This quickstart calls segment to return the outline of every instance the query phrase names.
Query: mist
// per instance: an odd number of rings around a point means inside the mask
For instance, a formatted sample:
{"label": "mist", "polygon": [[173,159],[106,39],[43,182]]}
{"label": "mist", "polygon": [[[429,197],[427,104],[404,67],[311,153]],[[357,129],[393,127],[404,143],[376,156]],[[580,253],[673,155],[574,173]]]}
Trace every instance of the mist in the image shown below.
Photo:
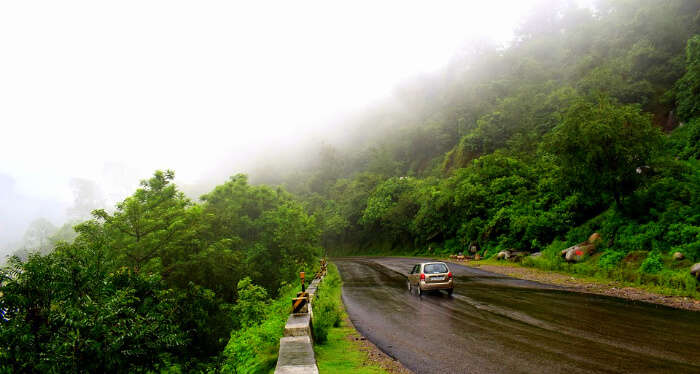
{"label": "mist", "polygon": [[[281,2],[127,0],[118,2],[28,0],[0,5],[0,372],[256,372],[294,370],[447,372],[528,370],[533,372],[647,370],[700,372],[697,361],[700,291],[700,0],[564,0]],[[422,348],[403,343],[442,323],[433,339],[450,341],[454,359],[436,360]],[[518,339],[541,345],[515,344],[498,323],[475,340],[472,323],[519,315]],[[420,323],[388,323],[397,310],[411,310],[417,303],[441,313],[419,313]],[[585,316],[597,299],[596,315],[575,323],[561,314]],[[359,336],[375,344],[375,353],[351,342]],[[563,326],[569,337],[546,327]],[[551,334],[553,346],[539,344]],[[636,350],[618,353],[632,342]],[[466,324],[454,324],[456,312]],[[427,266],[444,265],[437,273]]]}
{"label": "mist", "polygon": [[91,209],[108,208],[125,197],[156,169],[175,169],[178,184],[193,199],[235,173],[249,173],[253,181],[279,183],[281,174],[310,164],[324,144],[339,146],[368,142],[358,124],[367,123],[376,106],[391,107],[400,115],[409,103],[401,98],[413,83],[442,71],[463,52],[482,45],[506,49],[520,21],[537,1],[451,1],[436,3],[396,1],[362,2],[341,5],[324,2],[210,2],[206,4],[171,1],[100,3],[85,1],[51,2],[6,2],[0,5],[0,122],[3,140],[0,149],[0,250],[4,255],[19,247],[31,223],[42,218],[57,228],[65,223],[87,218]]}

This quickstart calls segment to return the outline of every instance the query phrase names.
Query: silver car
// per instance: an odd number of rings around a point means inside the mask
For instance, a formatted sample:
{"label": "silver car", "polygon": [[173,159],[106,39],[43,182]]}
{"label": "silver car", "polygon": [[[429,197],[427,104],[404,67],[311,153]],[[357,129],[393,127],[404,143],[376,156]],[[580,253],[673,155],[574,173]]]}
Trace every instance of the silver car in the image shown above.
{"label": "silver car", "polygon": [[451,272],[445,263],[441,262],[429,262],[425,263],[416,264],[408,275],[407,278],[407,285],[410,292],[415,288],[416,292],[420,295],[425,291],[434,290],[446,290],[449,295],[452,295],[454,288],[454,280]]}

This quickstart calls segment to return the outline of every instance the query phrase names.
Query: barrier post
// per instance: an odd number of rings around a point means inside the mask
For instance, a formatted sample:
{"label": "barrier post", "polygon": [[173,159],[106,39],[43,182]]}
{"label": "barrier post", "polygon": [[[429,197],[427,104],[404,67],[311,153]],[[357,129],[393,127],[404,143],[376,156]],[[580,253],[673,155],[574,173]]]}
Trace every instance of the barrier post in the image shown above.
{"label": "barrier post", "polygon": [[301,288],[301,292],[298,292],[296,297],[292,298],[292,314],[303,314],[308,313],[309,294],[306,292],[305,283],[305,273],[300,271]]}

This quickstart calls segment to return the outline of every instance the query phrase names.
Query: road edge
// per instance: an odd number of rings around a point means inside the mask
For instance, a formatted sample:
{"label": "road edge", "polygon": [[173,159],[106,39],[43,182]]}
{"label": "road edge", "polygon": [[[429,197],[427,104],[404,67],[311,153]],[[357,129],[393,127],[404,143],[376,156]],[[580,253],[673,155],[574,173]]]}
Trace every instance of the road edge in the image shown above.
{"label": "road edge", "polygon": [[449,259],[440,259],[446,262],[480,269],[491,272],[509,276],[509,277],[563,287],[570,291],[615,297],[629,300],[649,303],[673,308],[700,312],[700,300],[691,297],[666,295],[658,293],[612,280],[601,280],[569,274],[515,265],[504,265],[471,261],[457,261]]}
{"label": "road edge", "polygon": [[[348,333],[343,338],[353,350],[363,355],[363,359],[361,363],[362,367],[367,367],[376,368],[390,374],[414,374],[414,372],[407,368],[400,362],[389,355],[380,349],[360,332],[349,317],[346,310],[342,295],[342,277],[338,271],[341,282],[339,286],[341,289],[338,300],[342,315],[342,325],[338,327],[330,327],[333,329],[349,329]],[[321,364],[323,358],[319,356],[317,350],[316,353],[317,364]],[[323,373],[322,365],[319,365],[320,372]],[[315,344],[314,349],[318,348]]]}

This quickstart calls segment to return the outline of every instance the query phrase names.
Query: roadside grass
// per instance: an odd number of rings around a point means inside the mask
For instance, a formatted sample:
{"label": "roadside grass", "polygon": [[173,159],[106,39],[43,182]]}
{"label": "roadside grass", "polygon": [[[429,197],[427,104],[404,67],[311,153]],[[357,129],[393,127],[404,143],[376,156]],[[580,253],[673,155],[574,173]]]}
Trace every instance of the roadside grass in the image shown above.
{"label": "roadside grass", "polygon": [[686,271],[676,271],[669,269],[664,269],[656,273],[647,273],[637,269],[619,268],[605,269],[595,265],[592,261],[572,264],[561,261],[554,261],[547,259],[540,259],[526,258],[520,266],[535,268],[541,270],[555,272],[568,275],[575,275],[579,278],[593,282],[604,283],[615,282],[628,287],[633,287],[660,294],[674,296],[682,296],[696,298],[700,298],[697,280]]}
{"label": "roadside grass", "polygon": [[[384,374],[389,372],[377,364],[370,362],[368,353],[362,350],[361,343],[355,339],[360,336],[348,320],[342,303],[341,294],[342,281],[335,265],[329,262],[327,276],[319,287],[314,304],[314,331],[315,339],[314,350],[318,367],[320,373]],[[325,335],[321,340],[318,335]]]}
{"label": "roadside grass", "polygon": [[360,343],[351,338],[358,334],[352,326],[347,326],[345,320],[340,327],[330,328],[327,341],[323,344],[318,344],[314,345],[314,349],[320,373],[337,373],[378,374],[389,373],[378,365],[367,365],[368,359],[367,353],[361,350]]}

